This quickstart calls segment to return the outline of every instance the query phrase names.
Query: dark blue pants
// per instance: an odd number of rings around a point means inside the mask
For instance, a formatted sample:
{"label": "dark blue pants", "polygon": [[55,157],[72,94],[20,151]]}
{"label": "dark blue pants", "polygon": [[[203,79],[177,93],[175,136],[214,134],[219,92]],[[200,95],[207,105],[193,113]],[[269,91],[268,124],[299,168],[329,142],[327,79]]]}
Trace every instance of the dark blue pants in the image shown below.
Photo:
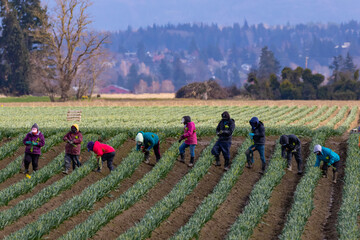
{"label": "dark blue pants", "polygon": [[223,142],[217,141],[213,148],[212,149],[211,153],[216,157],[217,157],[220,155],[221,151],[223,155],[225,160],[229,160],[230,158],[230,152],[231,142]]}
{"label": "dark blue pants", "polygon": [[250,146],[246,152],[245,153],[247,157],[247,160],[251,162],[252,163],[254,163],[253,154],[254,151],[258,151],[260,156],[260,158],[262,162],[262,164],[266,164],[265,155],[264,156],[265,150],[265,145],[256,144],[251,146]]}

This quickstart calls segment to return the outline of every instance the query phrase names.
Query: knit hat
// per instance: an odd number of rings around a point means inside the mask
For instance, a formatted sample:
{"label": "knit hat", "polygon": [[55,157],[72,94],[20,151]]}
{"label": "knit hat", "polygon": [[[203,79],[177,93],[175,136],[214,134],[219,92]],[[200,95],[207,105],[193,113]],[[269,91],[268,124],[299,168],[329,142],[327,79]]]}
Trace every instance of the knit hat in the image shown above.
{"label": "knit hat", "polygon": [[140,142],[143,143],[144,141],[143,134],[139,132],[136,136],[135,140],[136,142]]}
{"label": "knit hat", "polygon": [[228,119],[226,120],[230,119],[230,114],[226,111],[224,111],[221,115],[223,120],[224,119]]}
{"label": "knit hat", "polygon": [[283,146],[289,144],[289,139],[287,135],[282,135],[280,138],[280,144]]}
{"label": "knit hat", "polygon": [[71,127],[75,127],[77,131],[79,131],[79,127],[78,124],[74,124],[70,127],[73,128]]}
{"label": "knit hat", "polygon": [[253,129],[257,128],[256,127],[259,123],[259,121],[257,117],[255,117],[251,118],[251,120],[249,122]]}
{"label": "knit hat", "polygon": [[87,143],[87,147],[88,151],[92,151],[94,146],[94,142],[92,141],[91,141]]}
{"label": "knit hat", "polygon": [[191,122],[191,120],[190,116],[183,116],[182,121],[180,121],[184,124],[188,124],[187,123]]}
{"label": "knit hat", "polygon": [[322,150],[322,149],[321,145],[315,145],[314,148],[313,152],[315,153],[323,151]]}
{"label": "knit hat", "polygon": [[[38,126],[35,122],[32,127],[32,131],[33,133],[37,133],[39,130]],[[35,131],[35,129],[36,129],[36,130]]]}

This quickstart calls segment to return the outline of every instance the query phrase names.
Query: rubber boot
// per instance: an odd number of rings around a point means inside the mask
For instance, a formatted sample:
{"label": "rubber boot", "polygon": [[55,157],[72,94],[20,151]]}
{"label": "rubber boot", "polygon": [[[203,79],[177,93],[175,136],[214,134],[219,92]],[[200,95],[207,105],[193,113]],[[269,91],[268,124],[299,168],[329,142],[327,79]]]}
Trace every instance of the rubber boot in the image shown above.
{"label": "rubber boot", "polygon": [[302,168],[301,164],[298,164],[298,173],[296,174],[301,175],[302,175],[303,171],[302,173]]}
{"label": "rubber boot", "polygon": [[65,169],[62,173],[67,175],[68,173],[68,169]]}
{"label": "rubber boot", "polygon": [[29,172],[28,168],[27,170],[26,168],[23,172],[23,174],[28,174]]}
{"label": "rubber boot", "polygon": [[180,153],[180,157],[179,161],[183,163],[185,163],[185,154],[184,153]]}
{"label": "rubber boot", "polygon": [[333,174],[333,183],[335,183],[336,185],[337,181],[337,174],[339,173],[335,172]]}
{"label": "rubber boot", "polygon": [[190,164],[189,162],[188,166],[191,167],[194,165],[194,157],[191,157],[190,160]]}
{"label": "rubber boot", "polygon": [[251,153],[249,149],[247,149],[245,153],[245,154],[247,158],[247,163],[246,167],[250,169],[252,168],[251,155]]}
{"label": "rubber boot", "polygon": [[292,165],[290,164],[288,164],[287,170],[290,171],[292,171]]}
{"label": "rubber boot", "polygon": [[266,166],[266,163],[262,163],[262,167],[260,173],[259,171],[260,174],[264,174]]}
{"label": "rubber boot", "polygon": [[230,169],[229,160],[230,159],[225,159],[225,161],[224,170],[227,171]]}
{"label": "rubber boot", "polygon": [[144,159],[144,163],[149,164],[149,155],[147,154],[145,154]]}
{"label": "rubber boot", "polygon": [[220,157],[219,156],[215,156],[215,166],[221,166],[220,161]]}

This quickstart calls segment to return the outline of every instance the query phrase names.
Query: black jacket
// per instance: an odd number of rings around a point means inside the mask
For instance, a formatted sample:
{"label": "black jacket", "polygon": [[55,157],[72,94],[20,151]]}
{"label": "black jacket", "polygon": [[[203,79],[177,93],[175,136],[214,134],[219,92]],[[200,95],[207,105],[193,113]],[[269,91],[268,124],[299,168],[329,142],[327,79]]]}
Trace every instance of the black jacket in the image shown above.
{"label": "black jacket", "polygon": [[285,154],[287,148],[289,152],[293,152],[291,151],[296,150],[300,148],[301,148],[301,142],[297,136],[292,134],[290,135],[285,135],[281,136],[280,140],[280,144],[282,145],[281,149],[282,151],[282,155],[284,158]]}
{"label": "black jacket", "polygon": [[[218,141],[225,142],[231,141],[232,139],[232,134],[235,128],[235,120],[233,119],[222,119],[219,123],[216,129],[216,132],[219,137]],[[221,134],[220,132],[221,130]]]}
{"label": "black jacket", "polygon": [[264,125],[260,120],[259,123],[255,129],[252,129],[252,133],[254,133],[253,140],[254,140],[254,144],[263,145],[265,144],[265,129]]}

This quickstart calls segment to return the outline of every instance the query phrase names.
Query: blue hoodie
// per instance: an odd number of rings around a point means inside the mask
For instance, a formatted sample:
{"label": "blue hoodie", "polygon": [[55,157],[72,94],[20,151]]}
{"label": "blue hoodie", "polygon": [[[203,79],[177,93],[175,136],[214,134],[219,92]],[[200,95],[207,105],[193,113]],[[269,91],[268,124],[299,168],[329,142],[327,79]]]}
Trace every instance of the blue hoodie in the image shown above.
{"label": "blue hoodie", "polygon": [[263,145],[265,144],[265,129],[264,124],[260,121],[259,121],[257,117],[253,117],[249,122],[252,128],[252,133],[254,133],[253,140],[254,140],[254,144]]}
{"label": "blue hoodie", "polygon": [[143,146],[144,146],[145,149],[149,151],[155,145],[159,142],[159,138],[155,133],[147,132],[143,133],[145,132],[139,131],[141,132],[138,132],[143,134],[144,141],[143,144],[139,145],[136,146],[137,150],[140,150],[140,147]]}
{"label": "blue hoodie", "polygon": [[322,147],[321,155],[316,155],[316,160],[315,167],[319,167],[321,161],[325,161],[323,162],[326,163],[332,164],[338,161],[340,161],[340,159],[339,155],[330,149],[325,147]]}

